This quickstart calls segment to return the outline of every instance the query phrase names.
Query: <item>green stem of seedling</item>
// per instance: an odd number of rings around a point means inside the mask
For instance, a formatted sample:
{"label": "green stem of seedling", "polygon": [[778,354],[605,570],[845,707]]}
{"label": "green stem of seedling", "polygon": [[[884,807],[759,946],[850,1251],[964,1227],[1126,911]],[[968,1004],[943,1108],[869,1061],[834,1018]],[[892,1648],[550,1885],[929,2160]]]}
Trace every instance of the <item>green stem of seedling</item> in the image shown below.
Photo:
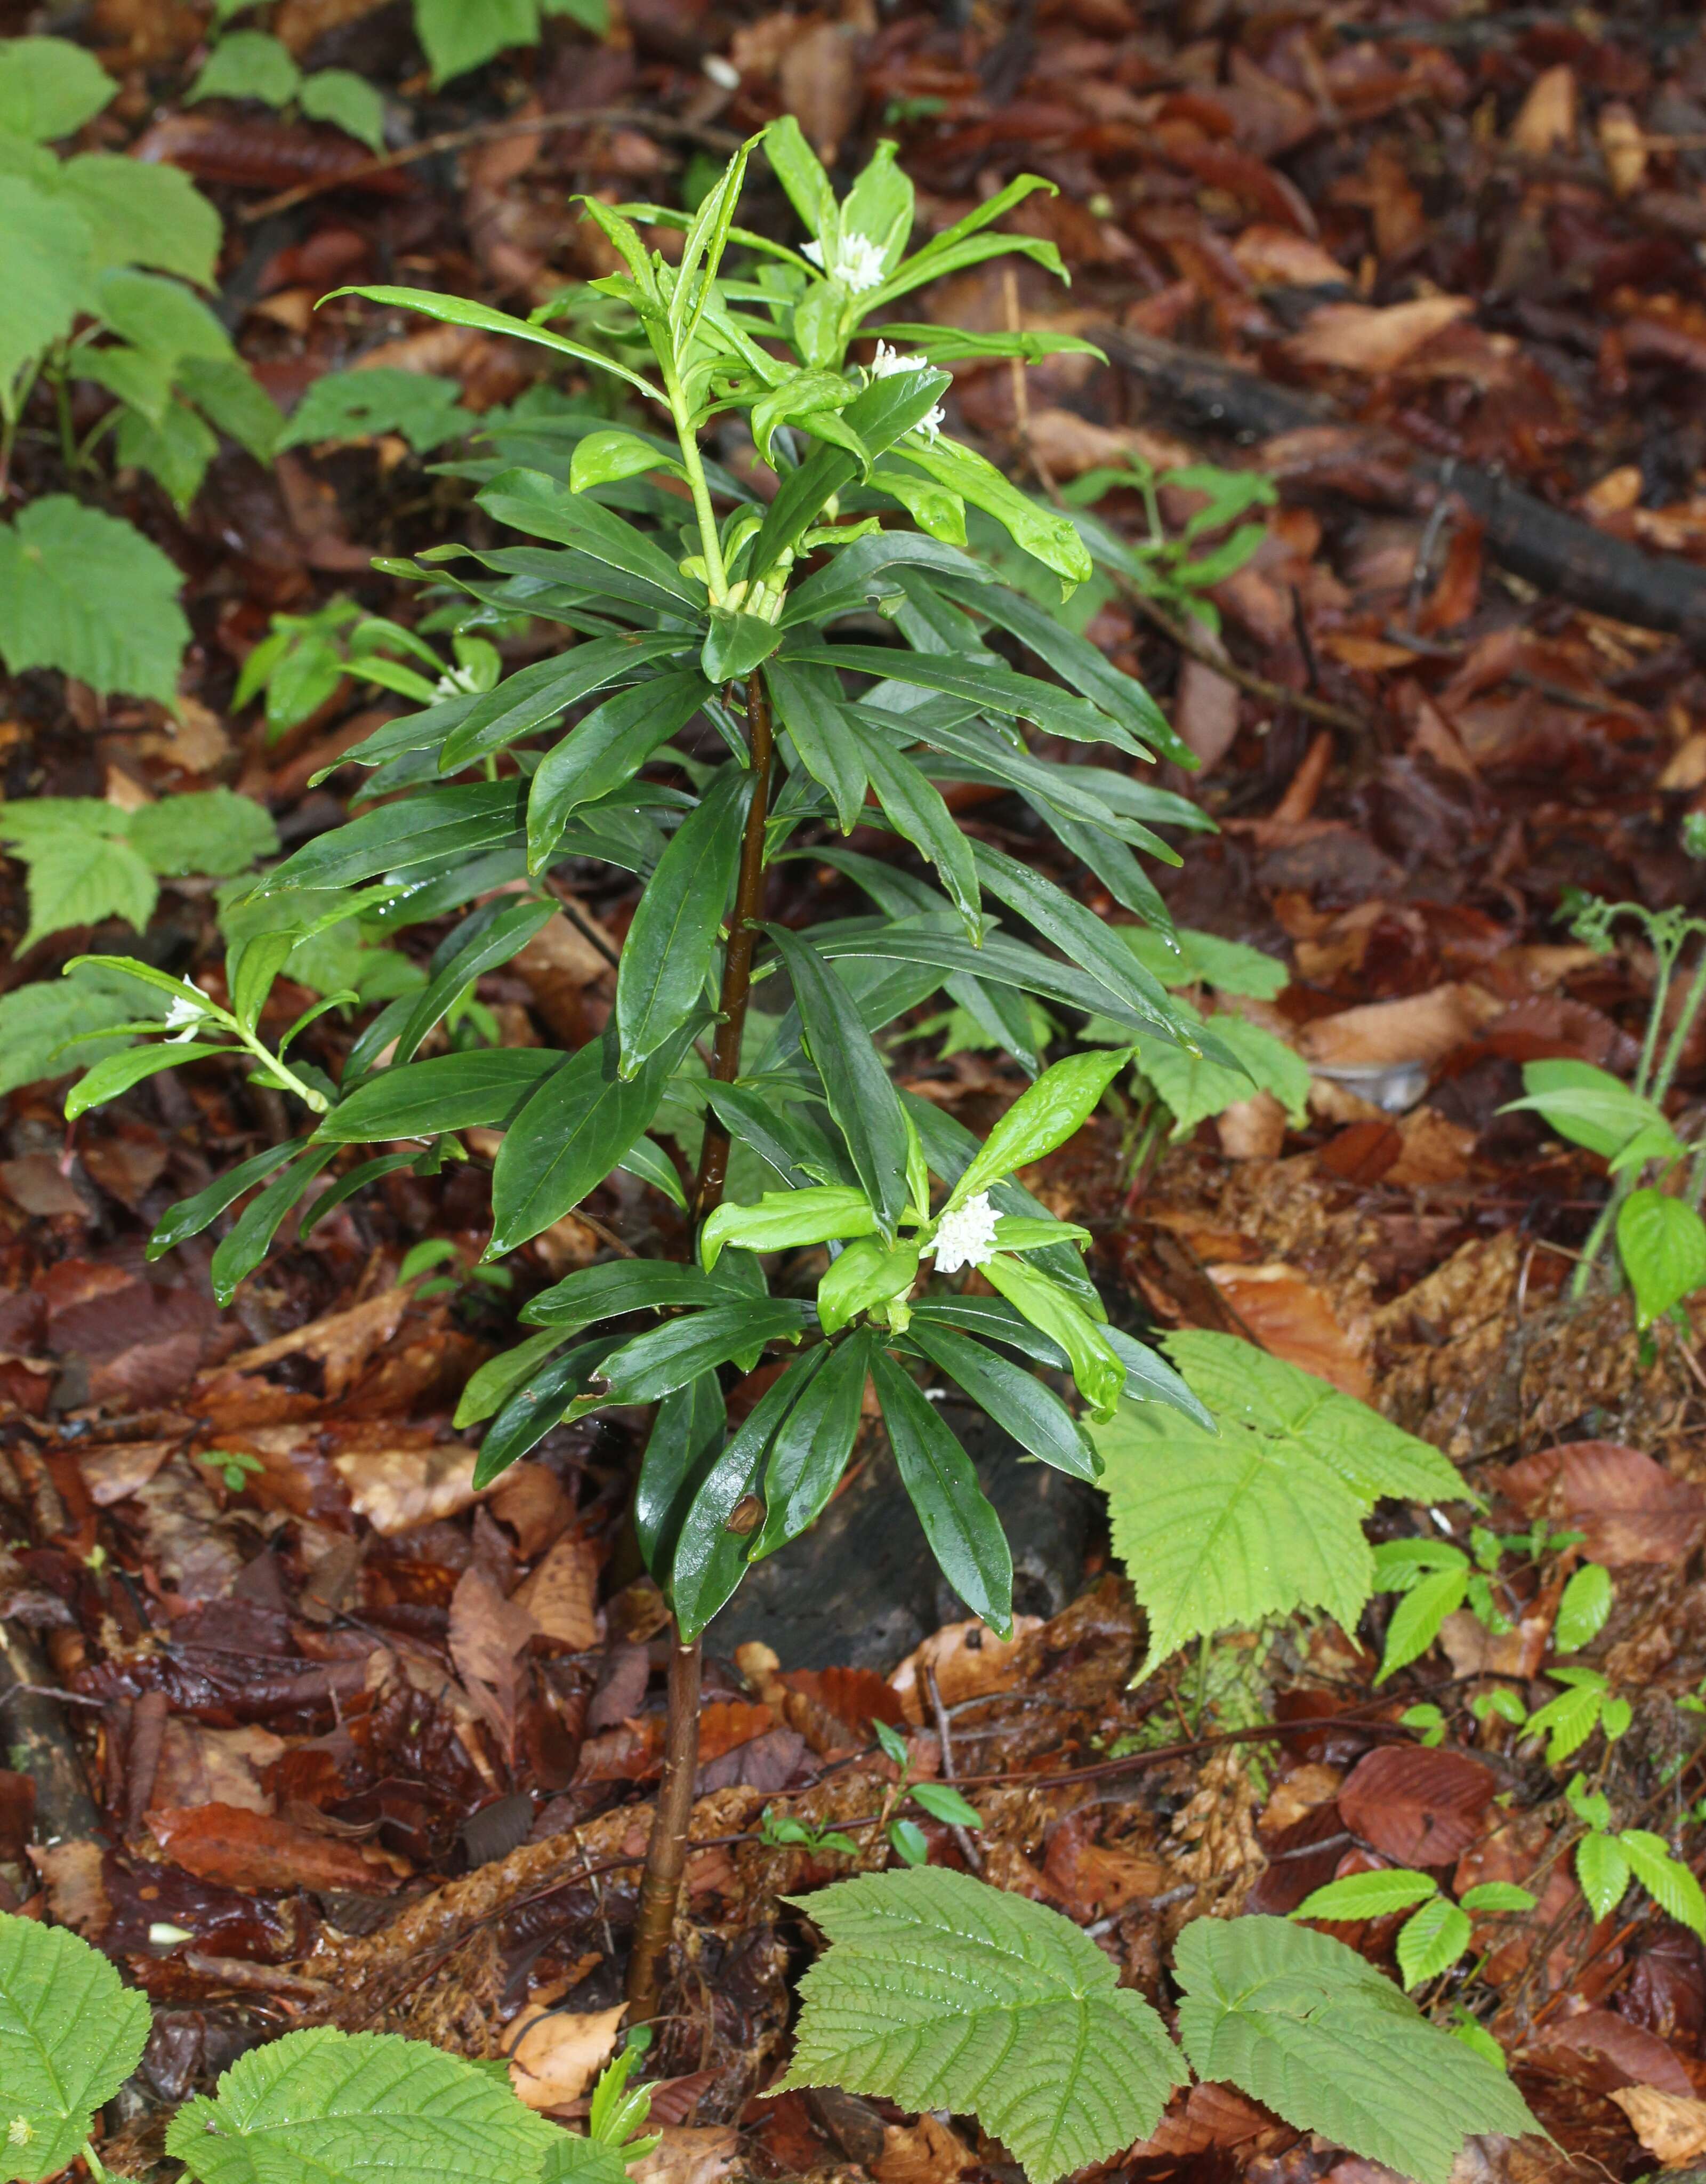
{"label": "green stem of seedling", "polygon": [[107,2184],[108,2175],[91,2142],[86,2141],[81,2150],[82,2157],[88,2169],[95,2184]]}
{"label": "green stem of seedling", "polygon": [[672,416],[693,499],[701,541],[701,555],[706,572],[711,605],[719,605],[728,587],[712,502],[696,438],[677,389],[672,384],[669,388]]}
{"label": "green stem of seedling", "polygon": [[[1651,1096],[1661,1103],[1675,1076],[1690,1033],[1706,996],[1706,938],[1703,938],[1702,952],[1659,1068]],[[1656,1003],[1653,1019],[1656,1024],[1659,1011]]]}

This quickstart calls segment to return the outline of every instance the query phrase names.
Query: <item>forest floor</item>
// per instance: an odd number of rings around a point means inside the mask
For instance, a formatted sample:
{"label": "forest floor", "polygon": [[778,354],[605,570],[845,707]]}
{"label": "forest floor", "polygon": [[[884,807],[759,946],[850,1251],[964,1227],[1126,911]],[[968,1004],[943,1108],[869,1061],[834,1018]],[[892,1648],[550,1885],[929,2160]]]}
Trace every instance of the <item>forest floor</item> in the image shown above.
{"label": "forest floor", "polygon": [[[453,141],[382,174],[315,125],[184,96],[205,20],[183,0],[98,0],[71,31],[123,78],[102,140],[152,147],[214,195],[226,220],[221,311],[262,383],[285,406],[355,359],[447,376],[479,413],[522,393],[539,366],[511,343],[345,299],[315,309],[332,287],[362,280],[450,287],[521,309],[606,267],[571,193],[677,198],[691,163],[716,159],[785,106],[850,168],[892,133],[928,229],[1028,168],[1060,184],[1013,224],[1053,240],[1070,289],[1029,265],[957,276],[924,307],[966,326],[1073,331],[1099,343],[1019,372],[1005,363],[959,368],[956,427],[1040,488],[1130,456],[1161,471],[1211,462],[1273,482],[1267,538],[1246,568],[1213,589],[1219,626],[1101,583],[1077,604],[1103,649],[1142,678],[1200,757],[1196,774],[1166,769],[1220,829],[1158,878],[1180,922],[1282,957],[1291,981],[1274,1001],[1241,1003],[1307,1061],[1308,1122],[1294,1128],[1270,1095],[1162,1146],[1107,1113],[1030,1180],[1092,1232],[1110,1307],[1132,1324],[1236,1331],[1365,1399],[1459,1462],[1506,1528],[1536,1517],[1611,1569],[1615,1602],[1586,1658],[1635,1702],[1595,1784],[1622,1814],[1672,1831],[1706,1786],[1699,1713],[1677,1707],[1706,1678],[1706,1374],[1687,1334],[1637,1336],[1626,1297],[1571,1301],[1569,1277],[1606,1190],[1604,1163],[1506,1110],[1525,1061],[1570,1056],[1628,1074],[1653,992],[1650,950],[1595,952],[1558,913],[1568,889],[1706,911],[1706,872],[1681,847],[1682,822],[1706,806],[1706,36],[1697,8],[1638,0],[1601,11],[1436,0],[846,0],[841,14],[631,0],[601,44],[548,17],[545,44],[432,92],[400,0],[281,0],[272,26],[314,61],[387,86],[417,140]],[[661,1199],[608,1187],[510,1261],[507,1293],[465,1279],[489,1237],[488,1166],[394,1176],[276,1256],[217,1312],[198,1245],[153,1264],[142,1245],[164,1206],[285,1132],[234,1072],[159,1078],[66,1134],[62,1084],[13,1093],[0,1148],[0,1610],[14,1677],[0,1776],[0,1898],[74,1926],[113,1954],[157,2008],[139,2077],[109,2114],[108,2161],[139,2175],[158,2160],[164,2116],[270,2033],[328,2019],[521,2058],[538,2103],[567,2118],[615,2033],[627,1929],[661,1754],[664,1609],[625,1525],[640,1421],[563,1427],[477,1498],[456,1393],[527,1295],[622,1240],[678,1253]],[[755,2099],[783,2059],[806,1937],[783,1897],[845,1869],[761,1836],[765,1808],[847,1827],[888,1815],[895,1769],[872,1742],[873,1719],[910,1734],[917,1771],[952,1776],[979,1810],[985,1877],[1066,1911],[1153,1994],[1180,1925],[1240,1907],[1284,1913],[1337,1875],[1419,1863],[1458,1891],[1475,1880],[1531,1880],[1542,1907],[1480,1965],[1472,1990],[1536,2115],[1553,2135],[1476,2144],[1486,2178],[1642,2174],[1706,2154],[1706,1955],[1638,1893],[1597,1924],[1559,1852],[1575,1829],[1556,1774],[1471,1699],[1501,1682],[1540,1702],[1557,1591],[1519,1566],[1503,1595],[1512,1627],[1497,1637],[1465,1613],[1436,1654],[1375,1688],[1379,1641],[1288,1625],[1218,1646],[1129,1689],[1141,1624],[1092,1507],[1034,1576],[1034,1610],[1011,1646],[926,1597],[899,1602],[906,1658],[863,1636],[840,1652],[772,1602],[764,1638],[712,1629],[685,1942],[654,2059],[669,2184],[867,2170],[881,2184],[1017,2174],[973,2126],[800,2093]],[[373,727],[372,697],[347,682],[300,728],[270,744],[254,709],[233,709],[240,663],[278,612],[413,611],[371,560],[466,535],[471,489],[393,435],[297,448],[270,467],[227,451],[181,521],[150,488],[125,485],[121,504],[176,559],[195,632],[182,716],[20,677],[0,705],[7,795],[103,796],[125,805],[227,783],[265,802],[293,844],[324,827],[356,783],[337,756]],[[1139,2176],[1362,2183],[1377,2172],[1221,2087],[1181,2097],[1118,2169]],[[564,921],[479,997],[508,1043],[578,1042],[603,1023],[613,983],[605,957]],[[1022,1081],[1000,1057],[901,1033],[905,1082],[986,1127]],[[208,885],[166,883],[149,939],[186,973],[219,957]],[[806,863],[772,916],[839,915],[846,883]],[[15,957],[7,984],[52,977],[92,936],[62,933]],[[1706,1123],[1706,1024],[1682,1057],[1679,1129]],[[580,902],[583,924],[614,947],[632,902],[615,889]],[[1396,1918],[1333,1930],[1390,1965]],[[0,862],[0,927],[24,930],[23,872]],[[862,1563],[822,1578],[867,1624]],[[1001,803],[967,823],[1035,853]],[[47,454],[20,465],[14,493],[62,488]],[[760,161],[744,217],[784,216]],[[454,1256],[400,1279],[405,1253],[438,1237]],[[1399,1717],[1441,1709],[1444,1741],[1424,1746]],[[7,6],[0,31],[62,26]],[[1135,532],[1135,492],[1101,511]]]}

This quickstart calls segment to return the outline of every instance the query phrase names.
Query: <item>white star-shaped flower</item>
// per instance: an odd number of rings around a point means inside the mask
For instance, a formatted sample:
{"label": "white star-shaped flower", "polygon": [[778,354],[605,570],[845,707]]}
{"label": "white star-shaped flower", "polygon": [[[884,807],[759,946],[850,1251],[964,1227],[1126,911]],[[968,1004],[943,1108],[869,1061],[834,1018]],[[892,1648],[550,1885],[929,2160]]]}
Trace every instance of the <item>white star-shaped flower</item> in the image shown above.
{"label": "white star-shaped flower", "polygon": [[906,372],[928,369],[928,359],[922,354],[902,354],[888,343],[879,338],[869,371],[871,377],[880,379]]}
{"label": "white star-shaped flower", "polygon": [[843,237],[833,264],[826,262],[822,242],[815,241],[803,245],[803,255],[853,293],[865,292],[878,287],[884,278],[883,251],[872,238],[856,232]]}
{"label": "white star-shaped flower", "polygon": [[170,1036],[170,1043],[185,1043],[193,1039],[207,1013],[205,1006],[191,1000],[187,996],[174,996],[164,1021],[164,1026]]}
{"label": "white star-shaped flower", "polygon": [[937,1273],[951,1273],[963,1267],[979,1268],[995,1255],[997,1215],[985,1191],[973,1195],[963,1205],[945,1214],[939,1223],[933,1247]]}

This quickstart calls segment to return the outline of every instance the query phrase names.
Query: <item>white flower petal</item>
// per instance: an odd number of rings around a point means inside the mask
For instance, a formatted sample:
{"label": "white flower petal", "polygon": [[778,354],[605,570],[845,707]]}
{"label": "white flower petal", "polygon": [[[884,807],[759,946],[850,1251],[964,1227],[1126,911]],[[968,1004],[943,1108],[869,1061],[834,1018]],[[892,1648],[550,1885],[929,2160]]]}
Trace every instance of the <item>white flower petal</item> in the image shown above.
{"label": "white flower petal", "polygon": [[939,1223],[933,1247],[937,1273],[948,1273],[967,1266],[983,1267],[995,1255],[997,1215],[985,1191],[973,1195],[962,1206],[944,1215]]}

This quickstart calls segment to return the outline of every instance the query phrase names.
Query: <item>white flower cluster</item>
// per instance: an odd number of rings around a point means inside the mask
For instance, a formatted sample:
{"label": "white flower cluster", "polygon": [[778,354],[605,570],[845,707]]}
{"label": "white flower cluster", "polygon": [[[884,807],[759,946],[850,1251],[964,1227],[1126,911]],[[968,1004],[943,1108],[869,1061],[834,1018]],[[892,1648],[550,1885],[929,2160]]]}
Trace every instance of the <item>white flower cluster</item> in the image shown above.
{"label": "white flower cluster", "polygon": [[945,1214],[939,1222],[933,1249],[938,1273],[951,1273],[963,1267],[979,1268],[995,1256],[997,1216],[985,1191],[973,1195],[961,1206]]}
{"label": "white flower cluster", "polygon": [[205,1005],[199,1005],[183,996],[174,996],[164,1020],[164,1027],[170,1035],[170,1043],[187,1043],[194,1039],[208,1013]]}
{"label": "white flower cluster", "polygon": [[822,243],[815,241],[803,245],[803,254],[852,293],[863,293],[879,287],[884,277],[883,251],[871,237],[855,232],[841,237],[834,263],[826,263]]}
{"label": "white flower cluster", "polygon": [[[928,359],[922,354],[904,354],[896,351],[891,345],[879,339],[869,371],[872,379],[880,379],[902,373],[929,369]],[[939,403],[912,428],[923,433],[929,443],[936,440],[946,413]]]}

